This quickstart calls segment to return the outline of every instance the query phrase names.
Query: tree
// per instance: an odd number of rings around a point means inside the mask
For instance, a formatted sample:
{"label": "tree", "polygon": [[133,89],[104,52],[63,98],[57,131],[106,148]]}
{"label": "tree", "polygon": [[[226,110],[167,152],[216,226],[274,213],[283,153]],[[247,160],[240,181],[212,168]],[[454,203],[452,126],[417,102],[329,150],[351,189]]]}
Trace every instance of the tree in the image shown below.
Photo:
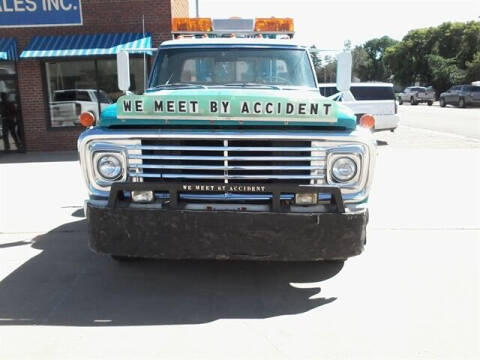
{"label": "tree", "polygon": [[368,55],[363,46],[356,46],[352,52],[352,75],[362,81],[368,81],[371,77],[372,70],[373,66],[372,62]]}
{"label": "tree", "polygon": [[480,81],[480,52],[479,50],[473,57],[472,61],[467,61],[466,64],[466,71],[465,78],[466,82],[469,82]]}
{"label": "tree", "polygon": [[371,63],[370,71],[370,75],[368,79],[365,79],[370,81],[374,80],[379,81],[389,81],[391,75],[390,71],[384,62],[384,54],[386,49],[396,44],[398,41],[394,40],[387,36],[383,36],[383,37],[367,41],[363,46],[363,47],[369,58]]}
{"label": "tree", "polygon": [[453,85],[459,83],[463,82],[465,78],[465,71],[458,68],[456,64],[454,59],[447,59],[442,57],[438,55],[428,55],[427,60],[432,72],[432,79],[435,84],[435,88],[438,94],[446,90]]}
{"label": "tree", "polygon": [[323,65],[320,70],[317,74],[317,78],[320,83],[336,82],[336,70],[337,62],[335,58],[328,55],[325,55],[322,62]]}
{"label": "tree", "polygon": [[407,86],[417,82],[427,85],[433,85],[437,92],[444,90],[449,86],[478,78],[479,59],[476,54],[480,52],[480,21],[471,21],[464,23],[459,22],[453,23],[447,22],[435,27],[411,30],[401,41],[385,50],[384,61],[386,65],[394,75],[394,81],[400,85]]}
{"label": "tree", "polygon": [[322,65],[322,61],[320,57],[316,51],[316,47],[317,46],[313,45],[309,48],[313,50],[310,53],[314,67],[316,75],[317,75],[317,79],[319,78],[319,74],[321,71]]}
{"label": "tree", "polygon": [[382,36],[384,37],[372,39],[360,46],[356,46],[352,52],[353,62],[353,74],[362,81],[389,81],[392,74],[390,70],[384,61],[384,56],[387,49],[399,42],[387,36]]}

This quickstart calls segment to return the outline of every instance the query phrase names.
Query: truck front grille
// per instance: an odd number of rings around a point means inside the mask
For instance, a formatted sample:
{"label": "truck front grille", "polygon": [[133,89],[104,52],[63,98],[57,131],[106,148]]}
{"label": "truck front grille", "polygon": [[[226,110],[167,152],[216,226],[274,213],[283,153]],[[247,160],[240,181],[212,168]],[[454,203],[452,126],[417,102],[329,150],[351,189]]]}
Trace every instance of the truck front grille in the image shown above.
{"label": "truck front grille", "polygon": [[242,140],[225,138],[220,140],[162,139],[145,139],[141,141],[141,145],[133,145],[128,147],[129,164],[129,177],[146,182],[159,181],[174,181],[220,183],[267,183],[320,184],[324,183],[326,153],[324,148],[312,147],[311,141],[266,139],[258,140]]}

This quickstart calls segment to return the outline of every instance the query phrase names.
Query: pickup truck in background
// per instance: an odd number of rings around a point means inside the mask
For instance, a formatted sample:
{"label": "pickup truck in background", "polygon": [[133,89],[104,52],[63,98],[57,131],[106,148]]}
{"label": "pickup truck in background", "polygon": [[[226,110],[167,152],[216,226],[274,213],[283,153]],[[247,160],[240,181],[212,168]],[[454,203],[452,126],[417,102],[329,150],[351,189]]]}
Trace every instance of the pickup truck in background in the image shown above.
{"label": "pickup truck in background", "polygon": [[468,85],[458,85],[452,87],[447,91],[440,94],[439,102],[441,107],[444,107],[449,104],[455,105],[461,108],[471,105],[480,105],[480,86]]}
{"label": "pickup truck in background", "polygon": [[83,112],[91,112],[97,120],[99,117],[99,111],[101,112],[104,108],[113,103],[107,94],[103,90],[87,89],[69,89],[67,90],[56,90],[53,94],[53,100],[50,104],[50,110],[53,127],[66,126],[72,126],[79,125],[78,116]]}
{"label": "pickup truck in background", "polygon": [[352,83],[350,91],[344,92],[339,92],[334,83],[323,83],[319,84],[319,89],[321,94],[334,100],[341,102],[352,110],[355,114],[358,122],[362,115],[367,114],[373,115],[375,119],[375,126],[374,131],[378,131],[389,130],[394,131],[398,125],[399,121],[398,109],[393,89],[393,84],[389,83],[375,83]]}
{"label": "pickup truck in background", "polygon": [[430,107],[435,100],[435,92],[432,86],[428,87],[412,86],[405,88],[404,92],[403,92],[398,95],[398,101],[401,106],[404,102],[408,102],[412,105],[417,105],[420,103],[427,103]]}

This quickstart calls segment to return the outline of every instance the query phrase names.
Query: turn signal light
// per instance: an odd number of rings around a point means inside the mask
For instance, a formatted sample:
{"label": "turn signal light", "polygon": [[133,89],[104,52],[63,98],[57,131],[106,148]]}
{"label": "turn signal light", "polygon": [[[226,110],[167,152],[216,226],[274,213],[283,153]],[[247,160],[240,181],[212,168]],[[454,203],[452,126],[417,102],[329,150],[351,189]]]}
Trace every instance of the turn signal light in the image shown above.
{"label": "turn signal light", "polygon": [[208,32],[212,31],[212,20],[209,18],[172,18],[172,32]]}
{"label": "turn signal light", "polygon": [[365,114],[363,115],[362,115],[359,122],[360,126],[364,127],[368,129],[374,129],[375,125],[375,117],[369,114]]}
{"label": "turn signal light", "polygon": [[293,18],[255,18],[255,32],[286,32],[290,33],[294,32]]}
{"label": "turn signal light", "polygon": [[82,126],[87,127],[93,126],[95,123],[95,115],[91,112],[85,111],[87,112],[82,112],[79,116],[79,121]]}

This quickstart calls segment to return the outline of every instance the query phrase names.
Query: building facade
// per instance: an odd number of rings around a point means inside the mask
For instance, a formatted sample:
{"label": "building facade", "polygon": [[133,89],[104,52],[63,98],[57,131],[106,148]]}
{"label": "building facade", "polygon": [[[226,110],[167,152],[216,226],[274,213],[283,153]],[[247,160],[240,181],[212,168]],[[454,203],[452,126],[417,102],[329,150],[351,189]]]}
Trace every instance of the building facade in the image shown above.
{"label": "building facade", "polygon": [[114,102],[119,95],[116,82],[116,53],[123,48],[131,52],[132,91],[141,93],[144,89],[145,77],[150,59],[140,48],[157,47],[163,41],[171,39],[171,17],[188,17],[188,0],[50,0],[8,1],[0,2],[0,112],[2,119],[0,151],[51,151],[76,149],[76,140],[82,128],[78,123],[77,116],[80,111],[88,110],[97,114],[110,103]]}

